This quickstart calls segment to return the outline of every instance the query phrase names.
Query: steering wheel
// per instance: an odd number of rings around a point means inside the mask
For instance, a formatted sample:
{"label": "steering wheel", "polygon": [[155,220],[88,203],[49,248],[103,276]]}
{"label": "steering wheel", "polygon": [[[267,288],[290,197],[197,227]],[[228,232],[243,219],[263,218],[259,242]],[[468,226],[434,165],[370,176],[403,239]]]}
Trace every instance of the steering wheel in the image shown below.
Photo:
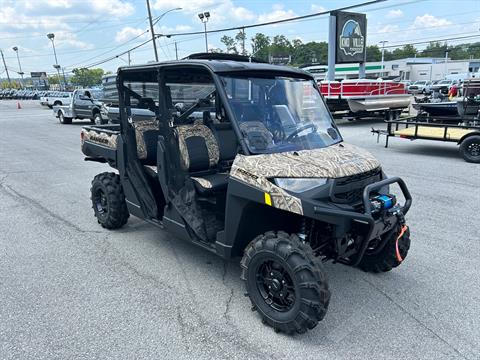
{"label": "steering wheel", "polygon": [[306,124],[298,128],[284,140],[287,141],[291,141],[293,138],[298,137],[298,134],[307,129],[312,128],[313,131],[311,132],[316,132],[317,128],[316,127],[313,123],[308,123],[310,124]]}

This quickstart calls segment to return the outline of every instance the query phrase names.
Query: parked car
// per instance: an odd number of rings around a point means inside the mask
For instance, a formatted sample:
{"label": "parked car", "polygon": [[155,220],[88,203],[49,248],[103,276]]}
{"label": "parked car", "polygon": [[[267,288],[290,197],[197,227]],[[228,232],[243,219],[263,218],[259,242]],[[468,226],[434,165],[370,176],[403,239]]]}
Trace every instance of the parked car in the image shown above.
{"label": "parked car", "polygon": [[408,91],[411,93],[416,93],[414,94],[422,93],[426,93],[426,87],[430,85],[430,82],[426,80],[419,80],[408,86]]}
{"label": "parked car", "polygon": [[71,98],[72,94],[71,92],[65,92],[53,91],[55,92],[50,92],[45,96],[40,99],[40,104],[44,106],[46,106],[50,108],[53,108],[53,106],[60,106],[65,104],[70,103]]}
{"label": "parked car", "polygon": [[439,92],[443,94],[448,94],[448,92],[453,85],[458,83],[457,82],[456,80],[452,80],[446,79],[440,81],[436,84],[431,86],[430,91],[433,92]]}

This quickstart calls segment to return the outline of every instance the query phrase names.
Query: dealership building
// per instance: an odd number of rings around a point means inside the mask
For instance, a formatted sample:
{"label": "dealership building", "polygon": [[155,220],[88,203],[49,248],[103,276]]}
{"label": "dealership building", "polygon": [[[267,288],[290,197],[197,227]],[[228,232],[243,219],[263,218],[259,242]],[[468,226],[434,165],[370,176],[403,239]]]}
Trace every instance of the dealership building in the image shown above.
{"label": "dealership building", "polygon": [[[445,61],[445,58],[425,58],[409,58],[387,61],[383,62],[383,70],[381,62],[367,62],[365,68],[366,78],[372,78],[397,79],[414,81],[421,80],[440,80],[446,78],[455,78],[457,74],[459,79],[473,76],[480,71],[480,59],[458,60],[449,60]],[[348,79],[354,79],[358,78],[359,68],[359,64],[351,63],[353,64],[337,64],[335,67],[335,80]],[[310,72],[318,79],[324,79],[327,73],[328,65],[309,65],[301,68]]]}

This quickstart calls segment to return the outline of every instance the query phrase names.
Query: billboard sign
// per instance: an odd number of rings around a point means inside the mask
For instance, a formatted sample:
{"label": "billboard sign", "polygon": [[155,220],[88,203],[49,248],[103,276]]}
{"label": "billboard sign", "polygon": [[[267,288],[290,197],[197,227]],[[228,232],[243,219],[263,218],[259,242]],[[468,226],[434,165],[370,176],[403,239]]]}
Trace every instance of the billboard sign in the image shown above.
{"label": "billboard sign", "polygon": [[365,61],[366,43],[366,15],[357,13],[341,12],[340,11],[333,14],[336,16],[336,57],[336,63],[357,63]]}
{"label": "billboard sign", "polygon": [[48,86],[48,80],[46,72],[30,72],[31,76],[33,88],[38,89],[46,89]]}

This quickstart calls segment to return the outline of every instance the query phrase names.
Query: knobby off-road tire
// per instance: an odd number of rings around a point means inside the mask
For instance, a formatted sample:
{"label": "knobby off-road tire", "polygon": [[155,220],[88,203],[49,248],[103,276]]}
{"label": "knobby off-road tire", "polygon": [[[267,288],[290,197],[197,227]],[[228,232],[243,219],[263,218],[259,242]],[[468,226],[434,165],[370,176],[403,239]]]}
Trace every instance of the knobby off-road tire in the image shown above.
{"label": "knobby off-road tire", "polygon": [[465,161],[473,163],[480,163],[480,136],[476,135],[468,137],[460,144],[460,152]]}
{"label": "knobby off-road tire", "polygon": [[[389,238],[382,250],[376,253],[375,249],[368,249],[359,264],[359,266],[363,271],[376,273],[383,272],[387,272],[399,266],[407,256],[410,246],[410,232],[408,227],[403,235],[399,238],[401,227],[397,226],[382,236]],[[398,254],[396,245],[398,237]],[[401,260],[399,260],[398,255],[400,256]]]}
{"label": "knobby off-road tire", "polygon": [[127,207],[119,175],[113,173],[105,172],[96,176],[92,182],[91,194],[91,198],[95,216],[102,227],[109,229],[116,229],[121,227],[126,224],[129,217],[129,213]]}
{"label": "knobby off-road tire", "polygon": [[59,122],[62,124],[70,124],[72,123],[72,119],[70,118],[65,117],[61,111],[60,110],[58,114]]}
{"label": "knobby off-road tire", "polygon": [[273,327],[276,332],[283,332],[289,334],[305,332],[309,329],[313,329],[326,314],[330,298],[330,293],[327,280],[320,260],[314,256],[311,248],[300,241],[296,235],[290,235],[284,232],[275,232],[271,231],[257,237],[246,248],[241,262],[242,274],[241,278],[246,281],[246,287],[247,293],[253,305],[252,310],[257,310],[262,317],[263,323]]}

